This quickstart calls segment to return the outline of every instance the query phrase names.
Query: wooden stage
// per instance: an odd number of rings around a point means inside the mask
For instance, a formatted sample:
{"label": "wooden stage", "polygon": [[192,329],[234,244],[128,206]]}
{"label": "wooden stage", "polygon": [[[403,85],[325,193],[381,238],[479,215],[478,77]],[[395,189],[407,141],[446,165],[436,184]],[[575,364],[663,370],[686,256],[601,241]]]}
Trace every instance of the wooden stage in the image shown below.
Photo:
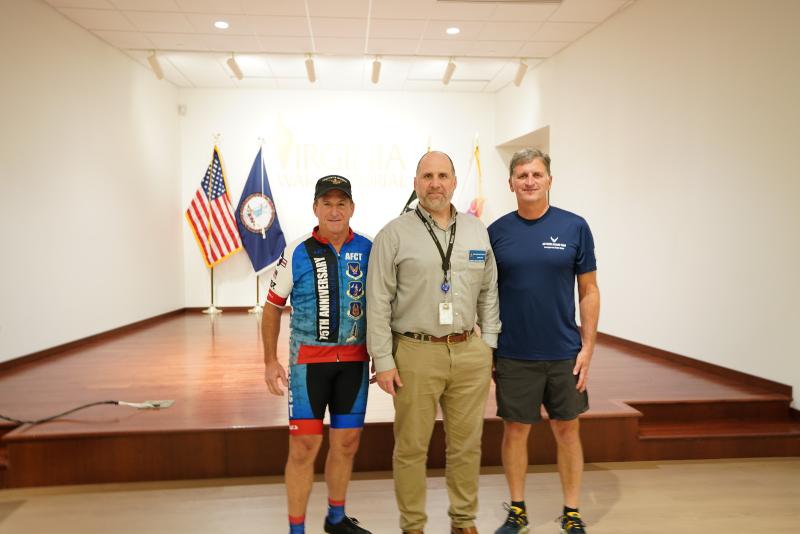
{"label": "wooden stage", "polygon": [[[143,410],[111,405],[90,408],[60,420],[36,426],[0,423],[0,487],[264,475],[281,474],[287,453],[286,398],[269,396],[264,381],[258,317],[230,309],[218,317],[208,317],[196,311],[180,311],[122,332],[79,343],[46,357],[4,364],[0,373],[0,414],[20,419],[40,419],[85,403],[103,400],[143,401],[153,399],[175,399],[174,406],[161,410]],[[602,335],[590,374],[590,410],[582,419],[582,434],[587,462],[771,456],[800,456],[800,423],[791,407],[791,388]],[[373,385],[370,391],[366,425],[355,468],[362,471],[391,469],[393,407],[389,396]],[[483,446],[483,465],[500,465],[501,421],[496,418],[493,391],[487,404]],[[535,426],[529,447],[531,464],[555,463],[555,447],[549,431],[542,422]],[[429,457],[430,467],[442,467],[444,447],[441,426],[437,424]],[[288,327],[285,319],[280,346],[286,354]]]}

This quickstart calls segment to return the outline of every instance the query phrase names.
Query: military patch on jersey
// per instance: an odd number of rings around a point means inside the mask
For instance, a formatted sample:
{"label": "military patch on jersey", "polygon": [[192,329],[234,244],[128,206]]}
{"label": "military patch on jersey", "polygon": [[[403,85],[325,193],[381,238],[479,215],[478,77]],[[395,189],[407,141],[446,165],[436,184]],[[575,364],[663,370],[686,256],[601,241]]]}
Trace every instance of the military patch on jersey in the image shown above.
{"label": "military patch on jersey", "polygon": [[349,336],[346,340],[346,342],[350,343],[354,341],[357,341],[359,336],[360,330],[359,332],[358,322],[354,322]]}
{"label": "military patch on jersey", "polygon": [[363,314],[363,304],[357,301],[349,303],[348,316],[354,319],[360,318]]}
{"label": "military patch on jersey", "polygon": [[364,286],[363,282],[357,281],[352,281],[348,283],[348,289],[347,293],[350,298],[354,299],[358,299],[362,297],[364,293]]}
{"label": "military patch on jersey", "polygon": [[360,262],[347,262],[347,274],[349,278],[356,279],[360,279],[363,275],[363,271],[362,271]]}

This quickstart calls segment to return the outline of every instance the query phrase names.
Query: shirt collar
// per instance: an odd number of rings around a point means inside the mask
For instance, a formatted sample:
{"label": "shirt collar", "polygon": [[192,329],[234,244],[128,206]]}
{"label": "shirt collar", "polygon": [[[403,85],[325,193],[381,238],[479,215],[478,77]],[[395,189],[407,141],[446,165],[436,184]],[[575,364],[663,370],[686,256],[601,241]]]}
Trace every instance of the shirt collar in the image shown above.
{"label": "shirt collar", "polygon": [[[435,221],[432,217],[429,211],[426,210],[422,205],[418,203],[416,208],[425,216],[427,220],[431,222],[435,225],[438,226]],[[451,216],[450,220],[448,224],[448,229],[454,223],[458,212],[452,204],[450,204]]]}
{"label": "shirt collar", "polygon": [[[312,232],[312,237],[319,242],[323,244],[330,244],[329,240],[319,235],[319,226],[315,226]],[[348,230],[348,235],[344,242],[344,243],[348,243],[354,239],[354,232],[350,227]]]}

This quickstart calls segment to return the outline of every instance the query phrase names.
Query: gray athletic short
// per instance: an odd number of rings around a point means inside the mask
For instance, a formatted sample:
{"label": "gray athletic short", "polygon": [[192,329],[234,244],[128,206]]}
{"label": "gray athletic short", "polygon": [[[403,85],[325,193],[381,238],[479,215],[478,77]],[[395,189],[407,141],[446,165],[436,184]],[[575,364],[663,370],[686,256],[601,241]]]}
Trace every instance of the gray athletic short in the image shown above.
{"label": "gray athletic short", "polygon": [[541,406],[544,405],[551,420],[573,420],[588,409],[588,391],[580,392],[576,389],[577,377],[572,374],[576,359],[562,360],[523,360],[497,357],[496,362],[496,387],[497,415],[508,421],[524,423],[535,423],[541,419]]}

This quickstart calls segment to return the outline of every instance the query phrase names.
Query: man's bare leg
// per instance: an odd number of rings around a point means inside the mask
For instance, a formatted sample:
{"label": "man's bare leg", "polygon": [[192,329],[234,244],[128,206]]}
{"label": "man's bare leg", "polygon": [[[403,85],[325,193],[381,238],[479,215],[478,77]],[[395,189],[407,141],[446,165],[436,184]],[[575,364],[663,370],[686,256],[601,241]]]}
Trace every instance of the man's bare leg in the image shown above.
{"label": "man's bare leg", "polygon": [[501,450],[502,462],[512,501],[524,501],[525,483],[528,465],[528,452],[527,445],[531,424],[504,421],[504,431]]}
{"label": "man's bare leg", "polygon": [[325,466],[325,476],[329,499],[336,501],[345,501],[347,489],[351,477],[354,457],[358,449],[361,432],[361,428],[347,429],[337,429],[331,428],[329,432],[329,440],[330,444]]}
{"label": "man's bare leg", "polygon": [[582,447],[579,430],[579,422],[577,418],[569,421],[551,420],[551,426],[557,445],[558,468],[561,481],[564,500],[564,506],[578,509],[584,462]]}
{"label": "man's bare leg", "polygon": [[287,491],[288,507],[288,513],[290,517],[301,517],[305,516],[307,506],[313,482],[314,472],[314,462],[322,441],[322,435],[295,435],[289,437],[289,453],[285,470],[285,482]]}

